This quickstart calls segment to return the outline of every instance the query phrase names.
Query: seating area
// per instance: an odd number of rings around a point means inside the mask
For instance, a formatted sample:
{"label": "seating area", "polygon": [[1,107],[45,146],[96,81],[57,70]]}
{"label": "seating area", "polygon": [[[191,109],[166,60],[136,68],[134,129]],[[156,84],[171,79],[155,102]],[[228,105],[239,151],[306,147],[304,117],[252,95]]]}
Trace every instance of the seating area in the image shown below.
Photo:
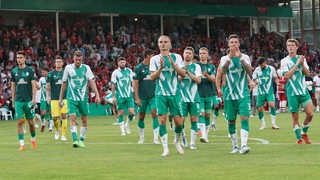
{"label": "seating area", "polygon": [[[114,33],[112,36],[109,30],[109,24],[101,18],[87,16],[67,17],[61,18],[60,23],[60,50],[58,51],[55,46],[56,42],[55,21],[54,16],[40,16],[20,17],[16,25],[6,25],[5,18],[0,16],[0,53],[2,92],[5,101],[10,100],[11,92],[10,88],[11,71],[15,64],[15,52],[22,49],[28,53],[27,64],[34,67],[39,78],[41,68],[46,67],[53,69],[55,56],[59,55],[64,58],[67,64],[72,63],[72,53],[76,50],[81,50],[85,55],[84,63],[88,64],[91,68],[95,75],[97,87],[101,97],[105,97],[107,90],[111,89],[111,74],[117,66],[115,62],[116,57],[123,56],[126,58],[129,68],[133,69],[137,64],[143,60],[142,55],[145,49],[151,48],[157,50],[157,39],[160,34],[160,28],[155,21],[142,19],[138,21],[134,22],[119,19],[114,28]],[[172,52],[182,54],[184,47],[190,45],[194,47],[197,53],[199,48],[203,46],[207,47],[210,51],[210,62],[217,66],[220,62],[220,58],[226,53],[227,45],[226,40],[229,34],[236,33],[241,37],[241,50],[246,53],[251,57],[253,66],[257,66],[256,59],[260,56],[264,56],[269,58],[269,63],[278,69],[281,58],[286,57],[285,42],[289,35],[283,37],[274,32],[262,31],[250,37],[248,21],[240,21],[234,24],[233,20],[219,21],[218,20],[210,23],[211,38],[207,37],[204,25],[200,22],[194,22],[193,24],[167,23],[164,24],[164,33],[171,37],[173,46]],[[320,60],[320,50],[313,54],[308,47],[308,42],[302,42],[299,52],[306,55],[310,67],[313,73],[317,69],[317,65]],[[90,97],[90,102],[94,101],[94,97]],[[93,95],[89,92],[89,96]]]}
{"label": "seating area", "polygon": [[0,112],[1,120],[5,120],[5,121],[9,120],[13,120],[13,116],[12,111],[5,107],[1,107],[3,108],[0,108]]}

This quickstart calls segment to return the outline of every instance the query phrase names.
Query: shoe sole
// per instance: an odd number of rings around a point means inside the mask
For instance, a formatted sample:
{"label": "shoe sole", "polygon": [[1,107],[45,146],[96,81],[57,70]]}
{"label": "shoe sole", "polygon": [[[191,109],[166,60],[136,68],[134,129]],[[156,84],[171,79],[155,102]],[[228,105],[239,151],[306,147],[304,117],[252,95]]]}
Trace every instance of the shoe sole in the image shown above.
{"label": "shoe sole", "polygon": [[159,156],[163,157],[167,157],[171,154],[167,153],[166,154],[162,154]]}
{"label": "shoe sole", "polygon": [[204,143],[208,143],[208,141],[203,138],[200,138],[200,142]]}
{"label": "shoe sole", "polygon": [[248,149],[243,152],[242,153],[240,149],[239,153],[242,154],[248,154],[250,151],[249,147]]}
{"label": "shoe sole", "polygon": [[74,149],[75,148],[78,148],[79,146],[79,144],[73,144]]}
{"label": "shoe sole", "polygon": [[305,141],[306,144],[311,144],[311,140],[307,138],[302,137],[303,141]]}

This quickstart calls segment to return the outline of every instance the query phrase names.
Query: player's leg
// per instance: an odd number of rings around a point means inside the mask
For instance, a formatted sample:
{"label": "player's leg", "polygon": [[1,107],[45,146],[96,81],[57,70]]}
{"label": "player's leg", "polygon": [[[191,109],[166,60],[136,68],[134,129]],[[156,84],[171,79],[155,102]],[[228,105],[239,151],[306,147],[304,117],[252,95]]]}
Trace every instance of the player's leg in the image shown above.
{"label": "player's leg", "polygon": [[241,139],[241,148],[239,152],[241,154],[245,154],[249,152],[250,150],[250,149],[247,145],[248,138],[249,134],[249,123],[250,109],[251,107],[250,102],[250,98],[241,98],[243,99],[239,99],[238,102],[239,113],[241,121],[241,129],[240,133]]}
{"label": "player's leg", "polygon": [[185,131],[184,127],[185,123],[185,120],[188,115],[189,109],[189,103],[183,102],[181,102],[181,112],[182,128],[182,145],[183,147],[187,147],[188,145]]}
{"label": "player's leg", "polygon": [[58,100],[52,100],[51,103],[52,111],[51,109],[52,114],[52,118],[55,129],[55,133],[54,138],[56,140],[58,140],[60,136],[60,123],[58,119],[58,117],[59,117],[61,113],[60,112],[60,108],[58,102]]}
{"label": "player's leg", "polygon": [[228,130],[232,144],[232,149],[230,153],[232,153],[233,154],[238,152],[239,151],[238,140],[236,129],[236,119],[237,115],[236,104],[234,100],[225,100],[224,103],[224,112],[225,116],[224,116],[228,123]]}
{"label": "player's leg", "polygon": [[34,118],[35,122],[35,128],[38,128],[39,126],[39,122],[41,121],[40,110],[40,103],[37,103],[36,109],[35,112],[35,120]]}
{"label": "player's leg", "polygon": [[308,93],[307,95],[302,97],[301,102],[303,102],[302,105],[306,114],[306,116],[303,123],[302,124],[302,130],[301,135],[303,139],[307,144],[311,144],[311,140],[309,139],[307,134],[309,127],[310,127],[313,116],[313,107],[311,99]]}
{"label": "player's leg", "polygon": [[154,134],[153,143],[156,144],[161,144],[158,139],[159,135],[159,121],[156,108],[155,98],[153,98],[148,100],[149,102],[148,104],[151,110],[151,114],[153,122],[153,136]]}
{"label": "player's leg", "polygon": [[138,127],[139,132],[139,136],[140,136],[138,144],[143,144],[144,142],[144,136],[145,122],[144,124],[145,113],[143,112],[139,112]]}
{"label": "player's leg", "polygon": [[170,129],[173,130],[173,116],[170,115],[170,111],[168,114],[168,120],[170,124]]}
{"label": "player's leg", "polygon": [[153,122],[153,143],[156,144],[161,144],[158,138],[159,136],[159,121],[156,109],[154,108],[152,109],[151,110],[151,114]]}
{"label": "player's leg", "polygon": [[200,103],[198,102],[194,102],[196,103],[192,103],[190,109],[189,108],[190,116],[191,126],[190,143],[190,148],[191,150],[195,150],[196,149],[195,142],[196,144],[197,130],[197,126],[198,116],[200,113]]}
{"label": "player's leg", "polygon": [[60,109],[61,115],[61,138],[59,138],[63,141],[66,141],[67,140],[66,136],[67,128],[67,123],[68,125],[67,121],[68,105],[67,100],[65,99],[63,100],[64,104]]}
{"label": "player's leg", "polygon": [[270,109],[270,114],[272,126],[272,129],[279,129],[279,126],[276,125],[276,114],[275,99],[274,94],[269,94],[267,99]]}
{"label": "player's leg", "polygon": [[155,98],[156,106],[158,114],[159,122],[159,130],[160,138],[162,143],[163,149],[163,153],[160,155],[164,157],[169,155],[168,142],[168,136],[166,126],[166,118],[168,111],[168,105],[167,107],[168,102],[167,97],[161,96],[156,96]]}
{"label": "player's leg", "polygon": [[25,134],[27,131],[27,126],[26,128],[27,121],[26,117],[24,116],[26,115],[24,115],[22,123],[23,125],[23,133]]}
{"label": "player's leg", "polygon": [[138,107],[138,124],[139,136],[140,136],[138,144],[143,144],[144,142],[144,136],[145,122],[144,122],[146,110],[147,105],[147,101],[142,99],[141,100],[141,105],[142,106]]}
{"label": "player's leg", "polygon": [[48,105],[47,103],[47,110],[46,110],[48,114],[49,124],[49,130],[47,131],[52,132],[54,125],[52,117],[51,105]]}
{"label": "player's leg", "polygon": [[29,105],[33,103],[32,102],[27,103],[29,104],[28,106],[24,106],[25,114],[27,121],[28,121],[29,127],[31,138],[31,146],[34,150],[36,148],[37,144],[36,145],[36,140],[35,135],[36,137],[35,126],[33,120],[35,116],[35,106],[33,105]]}
{"label": "player's leg", "polygon": [[20,102],[15,102],[14,107],[15,105],[15,118],[17,122],[17,128],[18,138],[20,146],[21,147],[17,150],[25,150],[24,138],[23,125],[24,109],[24,103]]}
{"label": "player's leg", "polygon": [[182,134],[182,119],[181,114],[182,114],[181,110],[182,108],[181,98],[177,96],[175,97],[169,97],[169,102],[168,104],[170,112],[173,117],[175,125],[175,126],[174,130],[175,134],[174,144],[179,154],[184,154],[184,151],[182,147],[181,146],[180,142],[180,138]]}
{"label": "player's leg", "polygon": [[205,128],[205,97],[200,97],[200,114],[198,118],[198,122],[197,125],[200,131],[201,132],[197,134],[200,134],[200,138],[201,136],[200,140],[202,139],[206,139],[205,134],[206,136],[205,130],[206,126]]}
{"label": "player's leg", "polygon": [[69,100],[68,100],[68,106],[69,112],[68,110],[70,121],[70,125],[71,133],[73,141],[73,147],[79,147],[79,141],[78,143],[79,139],[77,133],[77,128],[76,121],[77,115],[78,103],[77,101]]}
{"label": "player's leg", "polygon": [[252,115],[251,113],[250,117],[255,117],[256,116],[257,106],[257,95],[252,95],[252,99],[251,103]]}
{"label": "player's leg", "polygon": [[320,91],[316,91],[315,94],[315,100],[316,112],[319,112],[319,103]]}
{"label": "player's leg", "polygon": [[112,124],[115,125],[119,125],[118,114],[116,107],[116,105],[115,104],[111,104],[112,108],[113,116],[114,114],[116,118],[116,122]]}
{"label": "player's leg", "polygon": [[217,130],[216,125],[216,121],[218,117],[219,113],[219,101],[217,96],[213,96],[213,103],[214,107],[212,108],[214,108],[213,117],[211,125],[214,131],[215,131]]}
{"label": "player's leg", "polygon": [[47,102],[45,101],[41,101],[40,104],[40,108],[41,124],[41,130],[39,131],[44,132],[45,127],[46,123],[45,117],[46,115]]}
{"label": "player's leg", "polygon": [[89,106],[88,102],[82,101],[80,101],[79,104],[79,112],[81,116],[81,121],[82,121],[80,130],[80,134],[79,139],[80,139],[79,143],[79,147],[85,147],[84,143],[87,132],[88,126],[87,121],[87,117],[89,114]]}
{"label": "player's leg", "polygon": [[213,97],[206,97],[205,100],[204,106],[205,116],[204,114],[205,122],[205,137],[203,134],[201,139],[200,137],[200,141],[205,143],[209,143],[208,136],[210,129],[210,121],[211,111],[213,107],[213,98],[215,97],[211,96]]}
{"label": "player's leg", "polygon": [[121,135],[123,136],[127,135],[126,134],[124,126],[124,117],[123,119],[124,113],[124,99],[120,98],[119,99],[118,97],[116,106],[118,115],[119,125],[121,131]]}
{"label": "player's leg", "polygon": [[133,119],[135,114],[134,104],[134,100],[133,97],[129,97],[131,98],[127,98],[125,102],[126,104],[127,109],[128,107],[128,115],[127,120],[125,124],[125,129],[127,133],[127,134],[131,134],[131,132],[129,126],[129,125]]}
{"label": "player's leg", "polygon": [[261,125],[260,130],[262,130],[266,128],[264,113],[264,106],[265,102],[267,99],[266,100],[265,95],[258,95],[257,98],[258,115],[259,121],[260,119]]}
{"label": "player's leg", "polygon": [[298,97],[296,96],[288,96],[288,107],[289,111],[292,115],[293,125],[293,129],[297,140],[297,144],[302,144],[301,130],[299,120],[299,105]]}

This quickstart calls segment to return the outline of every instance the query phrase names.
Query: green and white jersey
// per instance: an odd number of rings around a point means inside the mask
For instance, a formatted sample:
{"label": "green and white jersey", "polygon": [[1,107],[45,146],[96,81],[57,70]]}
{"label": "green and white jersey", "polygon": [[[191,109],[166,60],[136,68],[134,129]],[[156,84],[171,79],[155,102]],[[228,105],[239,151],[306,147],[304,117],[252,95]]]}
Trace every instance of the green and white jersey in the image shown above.
{"label": "green and white jersey", "polygon": [[[46,79],[46,82],[50,84],[51,90],[51,100],[59,100],[60,92],[62,84],[62,78],[64,71],[64,70],[59,71],[55,70],[53,70],[49,72]],[[68,91],[65,91],[65,93],[63,97],[63,99],[66,99],[66,92]]]}
{"label": "green and white jersey", "polygon": [[[206,77],[202,76],[201,82],[198,86],[199,93],[200,97],[211,97],[216,95],[216,91],[215,84],[207,79]],[[210,76],[213,75],[215,75],[215,66],[212,64],[206,63],[208,64],[202,64],[201,62],[197,63],[200,65],[201,69],[202,72],[206,71]]]}
{"label": "green and white jersey", "polygon": [[135,73],[133,77],[134,80],[138,80],[138,94],[140,99],[150,99],[155,97],[155,92],[156,82],[150,79],[150,74],[149,65],[146,65],[142,63],[139,63],[135,68]]}
{"label": "green and white jersey", "polygon": [[[180,82],[180,94],[182,98],[182,102],[200,102],[200,97],[198,91],[198,84],[189,77],[191,76],[186,75]],[[188,71],[192,74],[198,77],[201,77],[202,75],[201,69],[199,65],[194,63],[192,63],[188,65]],[[185,65],[181,68],[185,69]]]}
{"label": "green and white jersey", "polygon": [[[304,61],[304,65],[299,65],[299,66],[292,76],[288,79],[287,78],[286,87],[286,94],[287,96],[291,96],[307,94],[308,92],[307,87],[305,81],[305,75],[303,72],[303,66],[305,66],[308,70],[309,68],[309,67],[306,61]],[[280,69],[281,75],[283,75],[294,67],[297,61],[300,57],[298,54],[296,57],[292,58],[288,56],[282,59],[281,61],[281,65]]]}
{"label": "green and white jersey", "polygon": [[133,74],[132,70],[126,67],[126,68],[122,70],[119,68],[113,71],[111,78],[111,82],[116,85],[116,97],[119,98],[125,98],[132,97],[132,88],[131,84],[133,76]]}
{"label": "green and white jersey", "polygon": [[[248,79],[247,77],[248,75],[241,63],[239,58],[233,58],[230,63],[229,67],[226,73],[226,84],[223,95],[224,100],[238,100],[238,99],[250,97],[250,93],[248,85]],[[220,67],[221,68],[226,62],[229,58],[229,54],[221,58]],[[242,57],[247,64],[251,65],[250,57],[242,53]]]}
{"label": "green and white jersey", "polygon": [[23,69],[18,68],[20,67],[15,67],[11,72],[12,82],[15,82],[15,101],[18,102],[30,102],[32,99],[32,85],[31,81],[36,79],[33,67],[29,66],[27,66]]}
{"label": "green and white jersey", "polygon": [[67,87],[67,98],[68,100],[79,101],[88,101],[87,84],[88,80],[94,79],[94,76],[89,66],[84,64],[83,64],[78,68],[75,67],[74,63],[66,66],[63,74],[62,81],[65,82],[67,81],[68,86]]}
{"label": "green and white jersey", "polygon": [[41,91],[40,102],[46,101],[46,77],[41,77],[39,80],[40,89]]}
{"label": "green and white jersey", "polygon": [[106,101],[111,104],[113,104],[113,99],[111,91],[110,93],[105,96],[105,101]]}
{"label": "green and white jersey", "polygon": [[[164,57],[164,66],[160,75],[158,79],[156,79],[156,95],[165,96],[175,96],[178,91],[179,91],[178,74],[174,69],[170,63],[168,57]],[[150,72],[154,72],[158,70],[160,67],[160,60],[162,56],[159,54],[154,56],[153,56],[150,61]],[[172,59],[176,66],[180,68],[183,66],[183,61],[181,56],[177,54],[171,53],[170,52],[170,57],[171,55]]]}
{"label": "green and white jersey", "polygon": [[257,67],[253,73],[252,78],[253,80],[257,80],[258,84],[258,95],[270,94],[274,94],[274,91],[272,83],[273,78],[277,77],[276,71],[275,71],[274,67],[267,65],[268,66],[264,69],[260,69],[262,68],[259,66]]}

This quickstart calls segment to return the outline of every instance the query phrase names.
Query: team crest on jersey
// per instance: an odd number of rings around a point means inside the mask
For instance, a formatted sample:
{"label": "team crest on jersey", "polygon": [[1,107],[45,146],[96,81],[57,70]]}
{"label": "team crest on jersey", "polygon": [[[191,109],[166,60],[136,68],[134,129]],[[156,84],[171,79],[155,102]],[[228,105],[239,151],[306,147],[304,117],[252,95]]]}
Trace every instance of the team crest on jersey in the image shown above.
{"label": "team crest on jersey", "polygon": [[58,84],[58,85],[62,84],[62,80],[60,79],[54,84]]}
{"label": "team crest on jersey", "polygon": [[18,83],[19,84],[27,84],[27,82],[23,79],[25,78],[21,78]]}
{"label": "team crest on jersey", "polygon": [[151,75],[149,74],[143,79],[146,80],[151,80]]}
{"label": "team crest on jersey", "polygon": [[29,72],[26,72],[26,76],[29,76]]}

